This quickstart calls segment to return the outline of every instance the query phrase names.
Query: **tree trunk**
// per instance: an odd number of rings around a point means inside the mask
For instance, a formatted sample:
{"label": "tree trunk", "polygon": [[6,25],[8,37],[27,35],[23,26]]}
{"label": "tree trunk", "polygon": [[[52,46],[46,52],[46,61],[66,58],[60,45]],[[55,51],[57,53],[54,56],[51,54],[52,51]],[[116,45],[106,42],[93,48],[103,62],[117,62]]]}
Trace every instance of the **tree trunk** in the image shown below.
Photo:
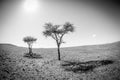
{"label": "tree trunk", "polygon": [[32,55],[32,49],[33,48],[29,47],[29,54]]}
{"label": "tree trunk", "polygon": [[60,46],[58,44],[58,60],[61,60],[60,55]]}

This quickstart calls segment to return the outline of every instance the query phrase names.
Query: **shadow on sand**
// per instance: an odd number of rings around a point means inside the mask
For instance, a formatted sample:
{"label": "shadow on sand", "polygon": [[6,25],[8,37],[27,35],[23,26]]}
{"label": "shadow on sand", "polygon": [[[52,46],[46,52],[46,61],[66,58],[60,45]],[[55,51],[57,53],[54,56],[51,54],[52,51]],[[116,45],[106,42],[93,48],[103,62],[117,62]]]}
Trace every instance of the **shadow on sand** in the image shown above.
{"label": "shadow on sand", "polygon": [[105,65],[111,64],[115,61],[109,60],[98,60],[94,61],[82,62],[78,62],[64,61],[64,64],[63,62],[62,66],[66,71],[71,71],[75,73],[84,72],[92,71],[94,68],[99,67]]}
{"label": "shadow on sand", "polygon": [[32,53],[33,54],[25,53],[24,52],[24,57],[26,57],[32,59],[39,59],[43,58],[40,54]]}

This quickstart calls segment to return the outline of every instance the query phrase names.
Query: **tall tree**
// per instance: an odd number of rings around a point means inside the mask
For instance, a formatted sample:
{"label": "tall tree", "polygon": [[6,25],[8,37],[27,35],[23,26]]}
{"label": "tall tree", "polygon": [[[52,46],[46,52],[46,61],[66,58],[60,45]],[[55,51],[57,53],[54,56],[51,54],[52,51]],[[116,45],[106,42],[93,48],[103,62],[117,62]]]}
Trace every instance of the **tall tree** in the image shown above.
{"label": "tall tree", "polygon": [[51,37],[56,41],[57,45],[58,56],[58,60],[61,60],[60,55],[60,47],[63,42],[64,44],[63,37],[64,35],[69,33],[70,32],[74,32],[74,28],[73,24],[72,24],[68,22],[66,22],[63,26],[62,24],[62,28],[60,25],[54,25],[51,23],[46,23],[44,27],[46,29],[43,31],[43,35],[47,37]]}
{"label": "tall tree", "polygon": [[29,53],[32,57],[33,52],[32,51],[32,46],[34,42],[36,42],[37,39],[30,36],[26,36],[28,37],[24,37],[23,40],[24,42],[28,44]]}

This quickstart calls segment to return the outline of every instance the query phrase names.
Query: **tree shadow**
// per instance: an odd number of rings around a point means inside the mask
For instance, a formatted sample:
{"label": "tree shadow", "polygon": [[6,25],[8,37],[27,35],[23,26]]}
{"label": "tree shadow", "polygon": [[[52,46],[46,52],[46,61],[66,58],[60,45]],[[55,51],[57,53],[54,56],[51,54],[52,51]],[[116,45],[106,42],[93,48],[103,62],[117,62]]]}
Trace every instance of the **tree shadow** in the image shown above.
{"label": "tree shadow", "polygon": [[94,68],[99,67],[105,65],[111,64],[115,61],[109,60],[95,60],[97,61],[93,61],[81,62],[77,62],[73,61],[75,62],[69,61],[65,61],[61,64],[63,68],[67,71],[71,71],[75,73],[84,72],[93,71]]}
{"label": "tree shadow", "polygon": [[33,54],[25,53],[24,52],[24,57],[26,57],[32,59],[39,59],[43,58],[40,54],[32,53]]}

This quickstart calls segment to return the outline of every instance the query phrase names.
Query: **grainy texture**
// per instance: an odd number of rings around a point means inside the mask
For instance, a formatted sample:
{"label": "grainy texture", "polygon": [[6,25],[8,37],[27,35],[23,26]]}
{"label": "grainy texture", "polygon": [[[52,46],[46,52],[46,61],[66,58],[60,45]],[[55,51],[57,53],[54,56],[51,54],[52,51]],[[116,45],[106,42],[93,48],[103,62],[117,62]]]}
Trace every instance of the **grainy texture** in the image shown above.
{"label": "grainy texture", "polygon": [[27,51],[27,48],[18,47],[13,45],[7,44],[0,44],[0,80],[120,80],[120,42],[115,42],[117,43],[114,43],[102,45],[86,46],[78,47],[62,48],[61,51],[61,59],[63,60],[59,61],[57,59],[57,53],[56,49],[53,48],[49,49],[33,49],[33,51],[35,54],[40,56],[39,58],[37,57],[38,58],[35,57],[31,58],[27,56],[24,56]]}

